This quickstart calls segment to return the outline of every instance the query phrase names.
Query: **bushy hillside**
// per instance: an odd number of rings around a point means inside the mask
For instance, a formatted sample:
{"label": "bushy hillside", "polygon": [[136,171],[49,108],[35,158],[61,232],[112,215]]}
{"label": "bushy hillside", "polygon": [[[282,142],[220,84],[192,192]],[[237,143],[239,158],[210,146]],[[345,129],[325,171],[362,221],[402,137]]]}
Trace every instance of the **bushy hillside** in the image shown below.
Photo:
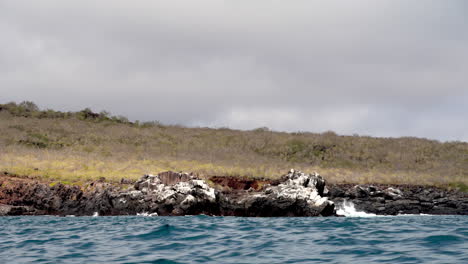
{"label": "bushy hillside", "polygon": [[254,177],[278,177],[291,167],[309,171],[317,170],[331,182],[432,184],[441,185],[448,184],[462,186],[468,184],[468,142],[442,142],[417,138],[376,138],[364,136],[339,136],[332,132],[320,133],[281,133],[262,128],[250,131],[204,128],[191,128],[159,124],[158,122],[130,122],[124,117],[115,117],[106,112],[96,113],[89,109],[78,112],[41,111],[33,102],[0,104],[0,171],[70,181],[82,181],[103,177],[116,181],[122,178],[136,178],[145,173],[154,173],[164,170],[179,170],[190,171],[204,175],[224,175]]}

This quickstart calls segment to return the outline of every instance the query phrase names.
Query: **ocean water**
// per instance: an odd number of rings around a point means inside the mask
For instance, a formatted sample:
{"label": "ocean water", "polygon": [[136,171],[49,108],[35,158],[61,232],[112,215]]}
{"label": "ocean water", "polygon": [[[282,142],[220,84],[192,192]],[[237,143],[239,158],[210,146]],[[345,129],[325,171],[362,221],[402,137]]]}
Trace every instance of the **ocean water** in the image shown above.
{"label": "ocean water", "polygon": [[82,217],[24,216],[20,217],[0,217],[0,263],[270,263],[468,263],[468,216],[425,216],[294,218],[248,218],[199,216],[171,217],[120,216],[116,217]]}

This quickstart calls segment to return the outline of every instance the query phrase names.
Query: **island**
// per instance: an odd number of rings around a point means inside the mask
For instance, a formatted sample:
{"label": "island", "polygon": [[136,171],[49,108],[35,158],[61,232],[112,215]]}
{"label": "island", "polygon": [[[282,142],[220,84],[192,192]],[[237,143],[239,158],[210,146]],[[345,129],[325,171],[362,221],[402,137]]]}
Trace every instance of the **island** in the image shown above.
{"label": "island", "polygon": [[96,215],[195,215],[267,217],[272,216],[339,216],[345,205],[352,205],[356,210],[377,215],[422,214],[468,214],[468,171],[466,159],[468,142],[446,142],[417,138],[375,138],[367,136],[342,136],[329,131],[322,133],[297,132],[293,133],[276,132],[263,127],[247,131],[219,128],[187,127],[150,122],[131,121],[121,116],[113,116],[105,111],[97,113],[88,108],[77,112],[66,112],[39,109],[33,102],[0,104],[0,215],[73,215],[77,216]]}

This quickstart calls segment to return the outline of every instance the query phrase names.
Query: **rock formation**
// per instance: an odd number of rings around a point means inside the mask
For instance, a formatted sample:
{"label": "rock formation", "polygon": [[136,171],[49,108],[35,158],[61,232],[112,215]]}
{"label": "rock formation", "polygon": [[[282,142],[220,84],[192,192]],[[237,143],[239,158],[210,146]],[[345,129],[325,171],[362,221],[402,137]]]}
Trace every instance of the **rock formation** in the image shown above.
{"label": "rock formation", "polygon": [[8,175],[0,175],[0,215],[92,215],[96,213],[100,215],[194,215],[198,214],[236,216],[335,216],[335,204],[339,204],[346,200],[353,202],[357,210],[378,214],[468,214],[468,198],[466,194],[432,187],[415,186],[363,185],[327,185],[324,179],[316,173],[308,174],[292,170],[278,180],[259,180],[225,177],[215,177],[205,180],[188,173],[165,172],[155,175],[145,175],[133,184],[128,180],[122,180],[120,184],[111,184],[100,180],[81,187],[65,185],[59,183],[54,185],[27,178],[15,177]]}
{"label": "rock formation", "polygon": [[325,183],[324,179],[316,173],[312,174],[306,174],[299,171],[291,170],[287,175],[283,176],[282,181],[277,185],[266,186],[263,190],[257,192],[253,191],[241,192],[242,193],[235,192],[227,193],[222,204],[223,215],[250,216],[329,216],[334,214],[334,203],[330,201],[325,197],[322,197],[324,191]]}
{"label": "rock formation", "polygon": [[58,184],[52,186],[34,181],[11,178],[3,179],[4,184],[0,193],[0,215],[30,214],[77,215],[91,215],[96,212],[100,215],[133,215],[141,213],[164,215],[192,215],[197,214],[220,215],[255,216],[326,216],[334,214],[334,204],[325,197],[321,196],[324,190],[325,182],[322,177],[317,174],[306,174],[292,170],[277,185],[266,185],[261,190],[253,191],[253,189],[229,192],[221,192],[209,186],[206,181],[185,173],[166,172],[158,175],[145,175],[131,187],[126,189],[103,182],[93,182],[83,190],[76,186],[69,186]]}
{"label": "rock formation", "polygon": [[159,215],[181,215],[204,214],[215,214],[219,211],[217,207],[217,197],[215,189],[209,187],[206,182],[186,173],[165,172],[158,175],[146,175],[136,182],[133,189],[130,189],[124,192],[117,192],[113,195],[112,200],[114,206],[112,214],[125,214],[125,212],[137,212],[156,213]]}
{"label": "rock formation", "polygon": [[390,185],[369,185],[333,185],[329,186],[330,191],[328,197],[339,205],[345,201],[351,201],[357,210],[380,215],[415,214],[450,214],[454,215],[459,214],[468,215],[468,194],[455,191],[451,191],[429,186]]}

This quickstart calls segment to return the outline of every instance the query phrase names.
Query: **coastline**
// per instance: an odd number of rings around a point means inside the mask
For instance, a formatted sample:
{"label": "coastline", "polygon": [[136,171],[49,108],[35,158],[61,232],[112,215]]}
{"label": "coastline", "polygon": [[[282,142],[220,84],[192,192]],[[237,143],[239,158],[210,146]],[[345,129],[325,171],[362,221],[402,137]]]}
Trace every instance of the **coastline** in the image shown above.
{"label": "coastline", "polygon": [[72,215],[81,216],[98,214],[102,216],[147,214],[164,216],[193,215],[201,214],[217,216],[240,216],[263,217],[286,216],[338,216],[337,211],[346,203],[352,203],[358,211],[379,215],[418,214],[445,215],[468,215],[468,193],[428,186],[373,184],[329,184],[317,173],[308,174],[292,170],[278,180],[257,180],[218,176],[205,179],[201,179],[189,173],[164,172],[157,175],[146,175],[136,182],[123,179],[120,184],[113,184],[103,181],[95,181],[83,186],[64,185],[60,183],[52,184],[34,179],[9,175],[0,175],[0,216],[23,215],[57,215],[61,216]]}

